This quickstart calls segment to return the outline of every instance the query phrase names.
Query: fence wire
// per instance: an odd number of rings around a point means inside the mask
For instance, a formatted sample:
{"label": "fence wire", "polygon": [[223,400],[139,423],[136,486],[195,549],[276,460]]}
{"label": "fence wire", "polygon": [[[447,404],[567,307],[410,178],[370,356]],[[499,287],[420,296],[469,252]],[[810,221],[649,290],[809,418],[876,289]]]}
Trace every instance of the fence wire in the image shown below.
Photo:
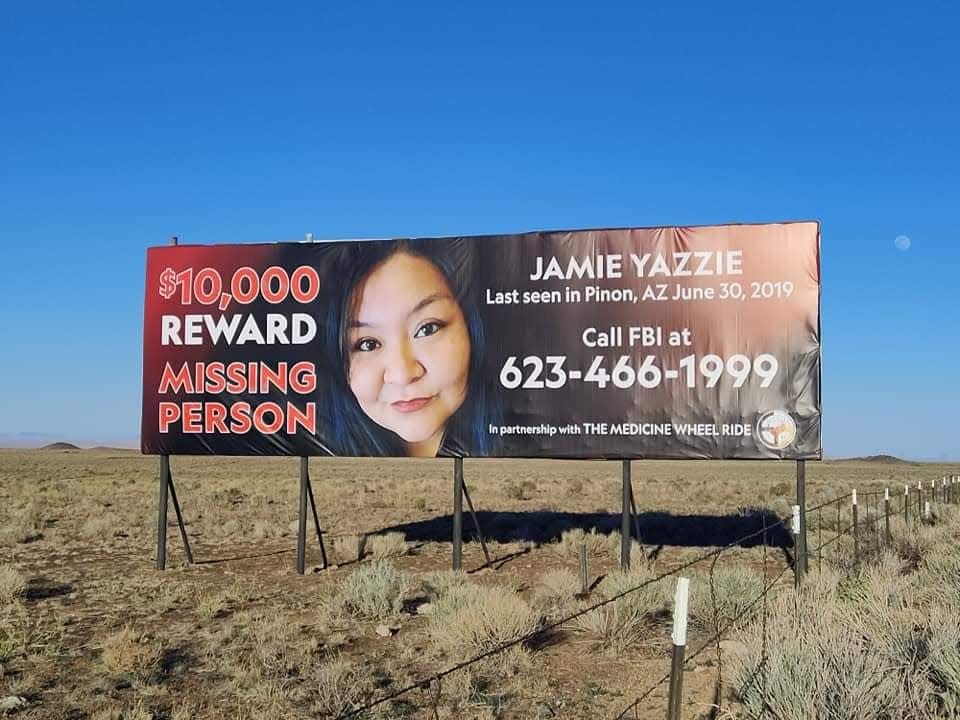
{"label": "fence wire", "polygon": [[559,627],[674,575],[678,574],[698,563],[723,553],[761,535],[766,536],[772,529],[785,526],[782,520],[740,538],[732,543],[715,549],[666,572],[660,574],[624,591],[544,625],[536,630],[501,644],[496,647],[416,681],[374,700],[338,716],[338,720],[345,720],[356,717],[413,691],[429,689],[436,682],[438,687],[443,678],[472,666],[486,659],[533,640]]}
{"label": "fence wire", "polygon": [[[773,580],[765,584],[763,590],[734,618],[728,621],[723,627],[718,629],[710,638],[701,644],[697,650],[684,658],[684,666],[691,662],[712,646],[717,647],[718,659],[722,654],[720,641],[724,635],[746,617],[750,615],[750,611],[762,600],[764,604],[764,640],[766,635],[766,612],[767,598],[773,588],[787,572],[791,570],[791,566],[786,566]],[[615,716],[613,720],[623,720],[632,711],[636,712],[643,701],[670,679],[671,673],[670,671],[653,684]],[[715,611],[715,620],[717,619],[715,594],[711,582],[711,598]],[[722,664],[718,662],[718,684],[721,683]],[[716,704],[718,709],[722,699],[718,691]],[[766,664],[766,655],[764,650],[761,667]]]}
{"label": "fence wire", "polygon": [[[762,626],[761,657],[756,670],[746,681],[747,687],[755,681],[760,684],[764,717],[767,706],[766,672],[768,663],[767,634],[769,596],[788,571],[797,572],[799,557],[795,555],[793,564],[786,565],[772,580],[768,580],[768,535],[779,528],[788,529],[784,520],[778,520],[769,524],[765,515],[763,527],[728,544],[710,551],[608,598],[599,601],[447,668],[431,674],[338,716],[338,720],[355,718],[413,691],[430,691],[432,698],[430,707],[434,718],[438,720],[443,679],[489,658],[531,641],[575,620],[663,580],[677,575],[697,564],[711,559],[709,582],[715,632],[692,653],[684,657],[683,666],[687,665],[713,646],[717,651],[717,678],[714,711],[722,710],[723,694],[723,656],[721,640],[726,633],[750,615],[757,604],[762,602],[761,618]],[[714,578],[718,560],[724,553],[758,537],[763,535],[763,589],[734,617],[721,626]],[[844,537],[854,536],[854,564],[860,561],[857,541],[860,527],[872,527],[880,545],[878,524],[881,518],[887,523],[893,517],[907,515],[914,502],[911,490],[904,495],[898,509],[894,510],[894,501],[887,502],[881,517],[878,499],[874,504],[877,508],[871,517],[870,498],[883,495],[885,491],[866,491],[858,493],[866,508],[865,516],[843,527],[841,523],[841,503],[854,497],[852,492],[805,509],[806,514],[818,512],[818,545],[806,551],[806,557],[816,556],[819,562],[824,556],[823,551]],[[637,719],[640,704],[671,678],[671,673],[667,672],[632,701],[616,716],[614,720],[623,720],[632,712]],[[837,511],[834,537],[823,542],[823,511],[835,506]],[[954,502],[946,487],[939,496],[932,487],[927,497],[932,501],[939,497],[945,502]],[[925,495],[920,488],[917,499],[917,521],[922,521],[921,511]],[[804,550],[795,546],[795,554]],[[884,532],[886,542],[892,539]]]}

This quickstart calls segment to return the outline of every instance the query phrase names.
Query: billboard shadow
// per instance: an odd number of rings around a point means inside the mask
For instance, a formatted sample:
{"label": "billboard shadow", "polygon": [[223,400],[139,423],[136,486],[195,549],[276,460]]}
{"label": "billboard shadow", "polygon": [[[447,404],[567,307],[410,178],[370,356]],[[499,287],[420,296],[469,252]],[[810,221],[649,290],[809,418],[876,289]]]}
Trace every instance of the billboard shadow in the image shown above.
{"label": "billboard shadow", "polygon": [[[647,545],[690,547],[718,547],[733,545],[747,548],[763,545],[763,527],[767,526],[766,543],[768,547],[787,549],[793,546],[792,537],[777,514],[765,508],[750,508],[737,513],[725,515],[678,515],[662,512],[640,512],[637,516],[643,543]],[[576,529],[606,533],[621,530],[621,515],[617,513],[577,513],[542,510],[528,511],[497,511],[479,510],[476,514],[485,540],[501,543],[525,542],[542,545],[557,541],[564,531]],[[369,533],[402,532],[410,542],[451,542],[454,516],[448,514],[424,520],[384,527]],[[464,541],[477,540],[470,514],[465,513],[463,525]]]}

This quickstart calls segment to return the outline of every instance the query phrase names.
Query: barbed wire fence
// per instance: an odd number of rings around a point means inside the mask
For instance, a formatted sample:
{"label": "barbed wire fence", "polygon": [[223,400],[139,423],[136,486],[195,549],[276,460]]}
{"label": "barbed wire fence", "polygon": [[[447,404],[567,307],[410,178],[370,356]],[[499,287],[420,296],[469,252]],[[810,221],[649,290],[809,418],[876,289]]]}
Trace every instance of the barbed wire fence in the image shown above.
{"label": "barbed wire fence", "polygon": [[[710,717],[716,717],[723,707],[723,637],[760,613],[762,639],[761,656],[756,667],[742,683],[743,687],[759,686],[763,709],[761,718],[767,717],[767,669],[769,664],[767,630],[770,599],[781,586],[784,576],[792,570],[796,578],[813,557],[820,572],[825,560],[843,570],[855,571],[894,543],[890,522],[901,517],[906,524],[932,522],[935,504],[960,504],[960,476],[944,476],[941,483],[931,482],[930,487],[905,488],[903,493],[892,495],[888,489],[849,493],[805,509],[807,520],[816,512],[817,545],[806,550],[806,562],[802,564],[796,553],[803,546],[797,541],[800,530],[797,519],[789,527],[784,519],[772,520],[764,513],[762,528],[721,547],[716,548],[624,590],[542,625],[533,631],[508,640],[438,672],[431,673],[339,715],[336,720],[367,718],[369,713],[414,692],[430,693],[429,708],[435,720],[439,720],[444,679],[519,646],[532,644],[549,633],[667,579],[683,577],[683,573],[702,563],[711,562],[707,577],[712,613],[708,637],[689,655],[685,654],[686,608],[683,619],[674,616],[674,626],[681,622],[684,628],[683,649],[678,663],[676,647],[671,668],[625,706],[612,720],[639,719],[642,704],[669,681],[671,686],[666,711],[668,720],[679,720],[682,694],[682,674],[686,666],[712,648],[716,651],[716,689]],[[720,556],[759,538],[762,549],[762,589],[747,601],[739,604],[736,613],[729,617],[721,610],[715,580]],[[793,532],[795,554],[785,566],[770,579],[769,543],[772,533],[785,531]],[[843,537],[851,540],[850,556],[846,557],[842,548],[827,555],[825,551],[843,543]],[[825,530],[834,536],[823,540]],[[700,617],[700,628],[707,627]],[[794,506],[795,519],[800,508]]]}

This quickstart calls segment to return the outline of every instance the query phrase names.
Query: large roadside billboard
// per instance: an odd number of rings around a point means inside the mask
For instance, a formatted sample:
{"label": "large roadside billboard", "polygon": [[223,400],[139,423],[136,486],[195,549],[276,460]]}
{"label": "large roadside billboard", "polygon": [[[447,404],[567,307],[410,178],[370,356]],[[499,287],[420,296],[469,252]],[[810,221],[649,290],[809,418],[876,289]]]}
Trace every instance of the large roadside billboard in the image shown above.
{"label": "large roadside billboard", "polygon": [[146,454],[531,457],[578,458],[821,458],[819,225],[813,221],[770,224],[589,230],[464,237],[325,242],[153,247],[147,253],[141,446]]}

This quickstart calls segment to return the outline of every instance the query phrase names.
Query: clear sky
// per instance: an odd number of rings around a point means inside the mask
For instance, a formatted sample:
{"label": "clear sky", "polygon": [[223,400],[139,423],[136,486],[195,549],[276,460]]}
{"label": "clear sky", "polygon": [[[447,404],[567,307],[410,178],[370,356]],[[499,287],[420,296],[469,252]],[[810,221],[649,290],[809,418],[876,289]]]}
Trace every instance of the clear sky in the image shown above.
{"label": "clear sky", "polygon": [[0,31],[0,434],[36,432],[88,441],[134,441],[139,430],[144,251],[175,234],[192,243],[341,238],[493,233],[541,229],[818,219],[822,222],[823,443],[827,457],[886,452],[914,458],[960,458],[956,407],[960,406],[960,234],[960,55],[956,36],[960,15],[953,3],[789,4],[684,3],[592,2],[94,3],[6,3]]}

